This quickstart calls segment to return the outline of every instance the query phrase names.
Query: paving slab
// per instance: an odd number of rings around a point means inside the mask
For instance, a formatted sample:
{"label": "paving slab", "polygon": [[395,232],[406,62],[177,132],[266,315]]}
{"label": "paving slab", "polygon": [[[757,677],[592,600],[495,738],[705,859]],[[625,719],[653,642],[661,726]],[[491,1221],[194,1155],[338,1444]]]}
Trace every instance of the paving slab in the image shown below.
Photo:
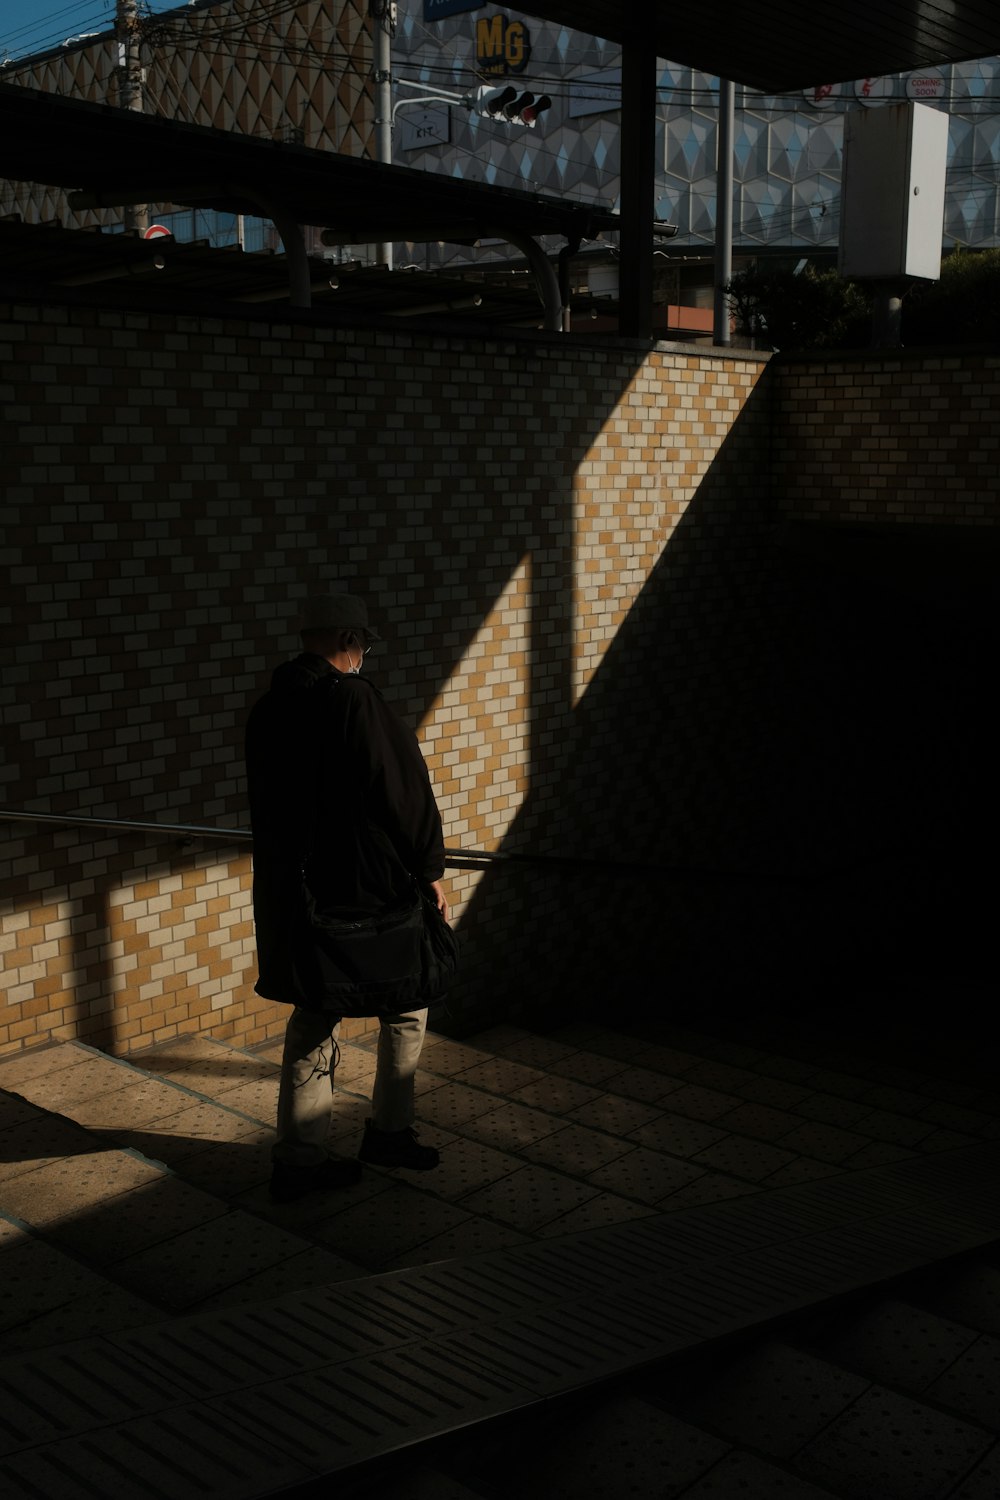
{"label": "paving slab", "polygon": [[745,1444],[772,1457],[790,1457],[841,1415],[872,1385],[869,1379],[836,1367],[825,1360],[778,1341],[762,1345],[727,1367],[716,1380],[690,1398],[670,1402],[673,1411],[686,1422],[717,1432],[734,1444]]}
{"label": "paving slab", "polygon": [[727,1134],[724,1130],[697,1120],[688,1119],[667,1109],[659,1114],[655,1120],[641,1125],[628,1132],[629,1139],[647,1147],[662,1151],[676,1157],[689,1158],[711,1146],[726,1139]]}
{"label": "paving slab", "polygon": [[112,1130],[147,1124],[176,1113],[191,1100],[187,1091],[155,1078],[146,1078],[132,1070],[132,1077],[117,1080],[114,1089],[103,1092],[96,1091],[75,1099],[64,1099],[58,1106],[59,1114],[89,1129]]}
{"label": "paving slab", "polygon": [[987,1454],[986,1458],[976,1465],[959,1483],[956,1487],[947,1492],[947,1500],[996,1500],[996,1496],[1000,1494],[1000,1445],[996,1445]]}
{"label": "paving slab", "polygon": [[37,1117],[39,1112],[37,1108],[15,1093],[0,1091],[0,1132],[14,1125],[22,1124]]}
{"label": "paving slab", "polygon": [[763,1182],[779,1171],[795,1163],[798,1158],[796,1152],[784,1146],[731,1134],[692,1154],[688,1157],[692,1165],[706,1167],[733,1175],[752,1182]]}
{"label": "paving slab", "polygon": [[704,1168],[643,1147],[637,1146],[607,1163],[600,1165],[589,1172],[588,1181],[594,1185],[649,1205],[657,1204],[681,1188],[699,1179],[704,1173]]}
{"label": "paving slab", "polygon": [[4,1211],[39,1229],[65,1225],[89,1212],[96,1212],[116,1198],[126,1196],[132,1189],[162,1182],[164,1175],[162,1169],[129,1152],[113,1149],[95,1151],[91,1140],[89,1152],[64,1155],[4,1181],[0,1201]]}
{"label": "paving slab", "polygon": [[261,1272],[274,1270],[303,1251],[302,1238],[242,1210],[232,1209],[185,1228],[182,1221],[169,1237],[158,1236],[148,1247],[114,1262],[115,1280],[139,1294],[146,1287],[155,1287],[158,1302],[182,1311],[210,1296]]}
{"label": "paving slab", "polygon": [[271,1073],[262,1078],[256,1078],[238,1085],[219,1094],[218,1099],[226,1108],[241,1113],[259,1123],[273,1126],[276,1117],[279,1082],[277,1073]]}
{"label": "paving slab", "polygon": [[483,1114],[475,1115],[463,1123],[465,1133],[500,1150],[519,1151],[563,1128],[563,1118],[525,1105],[507,1103],[500,1105]]}
{"label": "paving slab", "polygon": [[92,1050],[73,1043],[56,1042],[28,1049],[20,1053],[7,1054],[0,1058],[0,1066],[4,1087],[16,1093],[23,1093],[27,1084],[37,1079],[43,1079],[67,1068],[80,1066],[93,1056]]}
{"label": "paving slab", "polygon": [[522,1165],[517,1172],[473,1193],[463,1200],[463,1207],[469,1211],[497,1219],[525,1232],[535,1230],[598,1194],[598,1188],[537,1165]]}
{"label": "paving slab", "polygon": [[560,1128],[524,1145],[522,1154],[532,1161],[551,1166],[568,1174],[578,1176],[588,1176],[596,1169],[623,1156],[633,1154],[636,1148],[630,1142],[610,1133],[593,1129],[577,1123],[567,1123]]}
{"label": "paving slab", "polygon": [[519,1157],[508,1154],[476,1141],[454,1136],[440,1147],[440,1165],[431,1172],[405,1172],[406,1181],[415,1189],[428,1192],[452,1202],[459,1202],[471,1193],[520,1170],[523,1164]]}
{"label": "paving slab", "polygon": [[[105,1326],[100,1320],[103,1309],[97,1305],[106,1295],[114,1300],[118,1297],[118,1288],[110,1288],[105,1277],[22,1226],[0,1218],[0,1322],[5,1350],[24,1346],[24,1341],[15,1337],[18,1328],[32,1333],[30,1345],[35,1348],[44,1337],[43,1323],[47,1323],[51,1344],[66,1338],[100,1333]],[[148,1310],[151,1321],[160,1315],[158,1309],[146,1299],[133,1299],[132,1315]]]}
{"label": "paving slab", "polygon": [[31,1315],[23,1322],[3,1331],[3,1350],[8,1355],[21,1351],[43,1351],[55,1346],[89,1340],[123,1329],[148,1326],[171,1318],[170,1310],[157,1303],[151,1295],[134,1295],[101,1278],[96,1278],[88,1285],[79,1289],[68,1302],[37,1315]]}
{"label": "paving slab", "polygon": [[94,1141],[88,1132],[73,1122],[26,1104],[17,1121],[0,1132],[0,1207],[5,1206],[8,1196],[5,1185],[10,1179],[48,1167],[53,1167],[74,1157],[90,1155],[94,1150]]}
{"label": "paving slab", "polygon": [[1000,1267],[985,1260],[978,1260],[974,1264],[945,1269],[933,1285],[922,1289],[921,1304],[946,1318],[969,1327],[1000,1337]]}
{"label": "paving slab", "polygon": [[[359,1202],[347,1201],[337,1214],[314,1225],[311,1231],[312,1237],[360,1265],[376,1270],[424,1243],[467,1222],[471,1214],[463,1207],[443,1202],[405,1184],[392,1183],[389,1190]],[[352,1195],[342,1194],[345,1201]]]}
{"label": "paving slab", "polygon": [[235,1281],[201,1299],[197,1304],[198,1312],[221,1308],[256,1305],[274,1300],[289,1292],[297,1292],[313,1287],[332,1286],[341,1281],[357,1279],[365,1274],[362,1268],[331,1251],[321,1247],[309,1245],[286,1256],[281,1260],[241,1280]]}
{"label": "paving slab", "polygon": [[904,1301],[887,1297],[858,1315],[845,1317],[839,1328],[822,1339],[816,1349],[824,1358],[865,1375],[881,1384],[915,1395],[925,1391],[969,1349],[976,1339],[974,1331]]}
{"label": "paving slab", "polygon": [[686,1492],[688,1486],[712,1469],[730,1451],[727,1443],[688,1425],[636,1396],[621,1395],[598,1404],[585,1402],[583,1409],[561,1416],[553,1414],[539,1431],[529,1428],[537,1455],[532,1463],[525,1463],[523,1450],[510,1451],[497,1441],[484,1443],[479,1454],[460,1455],[456,1467],[482,1493],[516,1494],[523,1500],[621,1500],[623,1496],[675,1496]]}
{"label": "paving slab", "polygon": [[241,1500],[248,1495],[266,1495],[310,1478],[309,1469],[275,1446],[260,1441],[247,1423],[236,1423],[196,1402],[165,1414],[136,1419],[126,1427],[99,1427],[80,1438],[69,1438],[0,1460],[0,1477],[9,1496],[57,1496],[62,1500],[136,1500],[137,1495],[156,1496],[156,1500],[190,1500],[193,1495],[211,1495],[214,1500]]}
{"label": "paving slab", "polygon": [[567,1056],[555,1059],[547,1065],[547,1071],[554,1076],[560,1076],[591,1084],[599,1085],[613,1091],[613,1080],[618,1074],[627,1071],[621,1060],[599,1053],[587,1051],[578,1051]]}
{"label": "paving slab", "polygon": [[250,1194],[261,1196],[270,1180],[272,1165],[273,1130],[250,1125],[250,1130],[232,1140],[213,1143],[177,1160],[173,1167],[185,1182],[228,1203]]}
{"label": "paving slab", "polygon": [[731,1452],[698,1481],[680,1492],[684,1500],[745,1500],[834,1500],[834,1492],[807,1481],[801,1477],[746,1452]]}
{"label": "paving slab", "polygon": [[949,1493],[994,1446],[994,1434],[880,1387],[872,1387],[797,1456],[798,1465],[808,1477],[856,1500],[935,1500]]}
{"label": "paving slab", "polygon": [[[490,1058],[451,1075],[455,1083],[474,1088],[483,1089],[506,1098],[517,1090],[533,1084],[546,1085],[548,1074],[536,1068],[504,1058]],[[435,1053],[432,1048],[426,1062],[431,1069],[434,1065]]]}
{"label": "paving slab", "polygon": [[[105,1308],[106,1324],[69,1317],[69,1301],[16,1324],[17,1336],[30,1340],[32,1326],[88,1348],[95,1332],[151,1339],[164,1310],[141,1296],[159,1287],[170,1305],[199,1310],[162,1326],[168,1341],[141,1356],[187,1370],[188,1334],[202,1352],[173,1388],[168,1409],[140,1414],[155,1450],[166,1430],[190,1431],[211,1348],[222,1431],[241,1423],[230,1369],[231,1338],[257,1353],[256,1373],[244,1374],[262,1401],[294,1399],[300,1377],[273,1364],[276,1330],[329,1360],[333,1329],[343,1330],[345,1288],[377,1288],[353,1320],[395,1330],[391,1358],[361,1373],[393,1412],[418,1378],[434,1379],[411,1430],[420,1436],[487,1411],[513,1410],[595,1377],[711,1339],[848,1287],[884,1277],[1000,1233],[1000,1210],[993,1203],[1000,1159],[981,1146],[1000,1122],[972,1096],[936,1097],[925,1077],[815,1052],[807,1062],[667,1028],[650,1040],[586,1026],[537,1039],[515,1027],[494,1029],[493,1047],[429,1037],[418,1082],[424,1137],[443,1148],[445,1167],[422,1177],[368,1170],[357,1190],[274,1206],[266,1197],[278,1051],[245,1054],[212,1042],[156,1048],[147,1079],[113,1058],[113,1086],[91,1096],[82,1085],[112,1076],[100,1065],[54,1086],[69,1109],[98,1107],[90,1135],[12,1093],[0,1094],[0,1207],[4,1206],[4,1167],[38,1179],[47,1247],[97,1275],[89,1306]],[[376,1038],[344,1044],[331,1143],[353,1154],[367,1113]],[[54,1200],[42,1149],[42,1126],[77,1142],[77,1195]],[[93,1050],[66,1044],[26,1063],[25,1084],[41,1091],[60,1073],[94,1063]],[[862,1140],[853,1154],[789,1152],[779,1167],[768,1154],[788,1141],[775,1133],[787,1114],[810,1141]],[[959,1402],[993,1366],[987,1342],[954,1360],[952,1395]],[[725,1454],[694,1483],[709,1486],[725,1474],[749,1494],[761,1481],[747,1455]],[[363,1439],[330,1432],[317,1473],[335,1450],[367,1456],[396,1443],[392,1424]],[[138,1293],[106,1281],[115,1268],[104,1247],[114,1242]],[[263,1429],[253,1431],[278,1473],[291,1452]],[[158,1111],[164,1086],[184,1104],[169,1115],[143,1122],[146,1105]],[[632,1186],[596,1179],[632,1157]],[[994,1306],[983,1279],[955,1295]],[[988,1474],[989,1448],[968,1462],[963,1475]],[[698,1117],[726,1102],[726,1132]],[[106,1450],[111,1496],[123,1446]],[[482,1386],[471,1416],[461,1404],[473,1377]],[[959,1109],[965,1130],[926,1115]],[[812,1495],[827,1482],[814,1473],[796,1482]],[[715,1145],[725,1147],[725,1161],[701,1160]],[[773,1484],[792,1480],[775,1458]],[[118,1124],[100,1123],[113,1099]],[[203,1325],[211,1307],[229,1321]]]}
{"label": "paving slab", "polygon": [[955,1412],[995,1434],[1000,1434],[1000,1338],[983,1334],[976,1338],[935,1381],[927,1386],[924,1393],[927,1398]]}
{"label": "paving slab", "polygon": [[647,1216],[655,1211],[650,1205],[603,1191],[547,1223],[540,1226],[536,1233],[541,1237],[549,1238],[569,1234],[574,1234]]}
{"label": "paving slab", "polygon": [[595,1087],[572,1080],[555,1078],[547,1075],[544,1082],[534,1082],[513,1091],[512,1099],[516,1102],[555,1114],[567,1113],[600,1097],[603,1091]]}
{"label": "paving slab", "polygon": [[151,1121],[144,1121],[140,1130],[122,1124],[106,1127],[101,1131],[124,1145],[158,1161],[172,1163],[185,1159],[221,1143],[229,1143],[260,1134],[260,1124],[243,1114],[212,1101],[192,1101],[185,1092],[174,1103],[182,1105],[173,1112]]}
{"label": "paving slab", "polygon": [[662,1112],[659,1107],[606,1092],[569,1111],[569,1118],[592,1128],[604,1130],[615,1135],[627,1135],[642,1126],[659,1119]]}
{"label": "paving slab", "polygon": [[[983,1183],[995,1181],[998,1151],[985,1145],[955,1156],[945,1167],[926,1159],[869,1174],[867,1181],[822,1182],[544,1242],[311,1291],[264,1305],[172,1322],[160,1335],[155,1328],[113,1335],[106,1340],[160,1373],[169,1369],[180,1404],[161,1416],[182,1427],[190,1412],[183,1395],[196,1390],[223,1424],[252,1425],[258,1440],[324,1473],[396,1444],[529,1402],[665,1352],[690,1346],[875,1275],[897,1274],[922,1253],[918,1246],[900,1250],[909,1223],[916,1238],[931,1218],[947,1224],[952,1247],[995,1236],[1000,1228],[1000,1203],[984,1204]],[[867,1429],[846,1425],[863,1397],[806,1447],[818,1486],[835,1474],[864,1482],[865,1463],[847,1463]],[[937,1485],[961,1462],[967,1475],[985,1457],[993,1438],[970,1425],[932,1425]],[[916,1411],[878,1392],[887,1421],[917,1420]],[[359,1425],[358,1391],[364,1391],[367,1429]],[[870,1235],[873,1215],[893,1233]],[[325,1428],[310,1412],[321,1403],[326,1414]],[[10,1381],[16,1373],[9,1360],[0,1371]],[[131,1440],[144,1425],[126,1421]],[[35,1379],[44,1375],[44,1358],[35,1366]]]}

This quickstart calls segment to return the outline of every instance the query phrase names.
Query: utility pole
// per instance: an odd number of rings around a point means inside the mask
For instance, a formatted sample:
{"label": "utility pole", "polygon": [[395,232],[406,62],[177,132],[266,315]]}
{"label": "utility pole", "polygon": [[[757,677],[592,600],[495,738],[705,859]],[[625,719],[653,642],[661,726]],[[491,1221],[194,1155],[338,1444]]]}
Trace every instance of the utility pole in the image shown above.
{"label": "utility pole", "polygon": [[734,185],[733,148],[735,106],[735,90],[732,81],[719,79],[719,109],[717,139],[717,180],[715,258],[714,319],[713,343],[727,347],[731,344],[730,311],[726,289],[732,278],[733,196]]}
{"label": "utility pole", "polygon": [[[137,0],[116,0],[116,15],[115,30],[118,52],[118,65],[116,70],[118,103],[121,108],[142,112],[144,107],[143,94],[143,78],[140,53],[140,23]],[[142,232],[148,225],[148,205],[128,205],[124,211],[123,222],[126,230]]]}
{"label": "utility pole", "polygon": [[[369,13],[373,22],[375,46],[376,126],[377,159],[380,163],[392,164],[392,97],[391,42],[396,33],[397,5],[394,0],[369,0]],[[390,241],[379,246],[379,261],[391,270],[393,265],[393,246]]]}

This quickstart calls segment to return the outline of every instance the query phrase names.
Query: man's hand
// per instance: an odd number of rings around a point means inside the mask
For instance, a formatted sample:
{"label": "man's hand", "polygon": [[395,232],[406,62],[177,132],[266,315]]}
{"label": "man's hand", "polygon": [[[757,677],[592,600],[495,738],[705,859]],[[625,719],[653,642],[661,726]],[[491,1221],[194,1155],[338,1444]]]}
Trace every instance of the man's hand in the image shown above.
{"label": "man's hand", "polygon": [[450,921],[450,908],[444,890],[442,882],[438,879],[437,881],[428,882],[429,889],[433,894],[433,898],[438,909],[445,921]]}

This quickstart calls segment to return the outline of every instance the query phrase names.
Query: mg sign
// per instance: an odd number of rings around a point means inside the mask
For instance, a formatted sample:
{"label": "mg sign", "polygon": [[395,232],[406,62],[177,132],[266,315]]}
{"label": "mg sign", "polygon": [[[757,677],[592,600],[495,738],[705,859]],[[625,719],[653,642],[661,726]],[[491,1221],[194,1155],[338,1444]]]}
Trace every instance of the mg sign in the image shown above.
{"label": "mg sign", "polygon": [[530,37],[526,27],[522,21],[510,21],[505,15],[495,14],[488,17],[478,19],[476,25],[476,49],[477,69],[484,74],[503,74],[522,72],[527,65],[530,55]]}

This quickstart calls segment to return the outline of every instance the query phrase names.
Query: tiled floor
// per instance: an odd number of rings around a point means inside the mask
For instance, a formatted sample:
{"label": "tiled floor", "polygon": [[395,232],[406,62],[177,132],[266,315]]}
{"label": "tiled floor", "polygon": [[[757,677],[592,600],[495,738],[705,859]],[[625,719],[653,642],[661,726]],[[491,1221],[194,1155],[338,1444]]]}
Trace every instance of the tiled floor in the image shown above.
{"label": "tiled floor", "polygon": [[[18,1276],[1,1303],[10,1348],[48,1339],[63,1307],[67,1325],[78,1329],[87,1317],[62,1291],[84,1267],[103,1278],[102,1318],[121,1296],[122,1318],[133,1318],[137,1297],[153,1317],[258,1297],[262,1286],[340,1279],[607,1225],[1000,1137],[1000,1093],[803,1042],[779,1052],[667,1026],[645,1037],[582,1023],[542,1036],[508,1025],[460,1042],[430,1033],[417,1082],[423,1135],[442,1149],[441,1167],[428,1175],[368,1170],[360,1188],[276,1208],[266,1194],[281,1045],[247,1053],[204,1039],[182,1039],[123,1062],[68,1044],[0,1060],[0,1209],[9,1232],[73,1259],[67,1278]],[[332,1149],[352,1155],[363,1127],[375,1061],[371,1041],[343,1044],[332,1133]]]}
{"label": "tiled floor", "polygon": [[[705,1205],[773,1199],[773,1190],[814,1183],[826,1193],[858,1173],[1000,1140],[1000,1095],[951,1071],[886,1062],[812,1041],[752,1044],[668,1026],[642,1036],[581,1023],[541,1036],[507,1025],[461,1042],[430,1034],[417,1082],[423,1136],[442,1149],[438,1171],[419,1175],[367,1169],[359,1187],[276,1207],[266,1196],[280,1045],[247,1053],[202,1039],[180,1040],[122,1062],[70,1043],[0,1059],[0,1325],[7,1355],[164,1324],[181,1316],[257,1306],[291,1294],[353,1282],[360,1292],[366,1276],[532,1246]],[[815,1404],[771,1432],[769,1453],[780,1458],[784,1441],[804,1455],[797,1489],[786,1490],[759,1459],[687,1434],[700,1456],[689,1494],[830,1494],[864,1446],[870,1379],[888,1379],[882,1347],[893,1344],[891,1420],[913,1436],[915,1466],[984,1464],[981,1433],[932,1421],[920,1436],[914,1402],[936,1392],[979,1420],[976,1392],[994,1384],[1000,1364],[1000,1312],[994,1284],[970,1280],[918,1323],[889,1305],[843,1333],[839,1354],[851,1372],[834,1391],[808,1352],[776,1348],[744,1377],[752,1384],[766,1371],[773,1391],[815,1384]],[[333,1150],[352,1155],[363,1127],[375,1062],[371,1042],[343,1044],[331,1139]],[[734,1370],[730,1416],[721,1389],[713,1393],[714,1426],[731,1424],[730,1444],[753,1408]],[[974,1308],[979,1321],[963,1328],[963,1311]]]}

